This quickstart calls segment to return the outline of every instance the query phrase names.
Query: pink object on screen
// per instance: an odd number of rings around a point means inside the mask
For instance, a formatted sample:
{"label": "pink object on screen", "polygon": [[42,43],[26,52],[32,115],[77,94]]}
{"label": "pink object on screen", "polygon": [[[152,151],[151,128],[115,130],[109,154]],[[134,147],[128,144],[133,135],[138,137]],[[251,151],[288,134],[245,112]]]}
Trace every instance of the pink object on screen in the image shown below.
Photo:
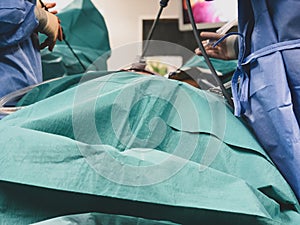
{"label": "pink object on screen", "polygon": [[195,20],[196,23],[203,22],[208,22],[206,23],[215,22],[219,22],[221,21],[218,15],[217,14],[216,9],[213,3],[214,2],[209,2],[203,1],[205,2],[198,2],[193,5],[193,12]]}

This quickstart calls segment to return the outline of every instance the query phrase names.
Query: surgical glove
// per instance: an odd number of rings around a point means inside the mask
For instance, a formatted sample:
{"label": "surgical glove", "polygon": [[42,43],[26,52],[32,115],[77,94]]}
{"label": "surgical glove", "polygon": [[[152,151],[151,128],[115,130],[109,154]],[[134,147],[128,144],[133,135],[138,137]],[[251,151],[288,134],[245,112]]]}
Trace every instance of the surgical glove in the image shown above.
{"label": "surgical glove", "polygon": [[42,8],[41,1],[37,0],[36,2],[36,6],[40,8]]}
{"label": "surgical glove", "polygon": [[57,4],[53,2],[51,3],[47,3],[47,2],[45,3],[39,0],[36,1],[36,6],[39,8],[43,8],[47,11],[51,12],[52,14],[56,14],[59,12],[56,10],[48,10],[54,8],[56,5]]}
{"label": "surgical glove", "polygon": [[61,26],[58,17],[51,13],[37,6],[36,8],[35,6],[35,15],[39,22],[38,26],[37,31],[46,35],[47,37],[45,41],[40,45],[41,50],[42,49],[48,46],[48,50],[52,51],[55,45],[57,40],[63,41],[63,34]]}
{"label": "surgical glove", "polygon": [[[214,58],[226,60],[237,59],[238,49],[238,40],[236,36],[230,36],[225,39],[225,40],[214,47],[211,43],[207,43],[207,41],[202,42],[208,55],[209,56]],[[223,37],[224,36],[213,32],[201,32],[200,36],[205,40],[209,40],[209,42],[214,42]],[[194,51],[198,55],[202,55],[202,53],[199,48]]]}

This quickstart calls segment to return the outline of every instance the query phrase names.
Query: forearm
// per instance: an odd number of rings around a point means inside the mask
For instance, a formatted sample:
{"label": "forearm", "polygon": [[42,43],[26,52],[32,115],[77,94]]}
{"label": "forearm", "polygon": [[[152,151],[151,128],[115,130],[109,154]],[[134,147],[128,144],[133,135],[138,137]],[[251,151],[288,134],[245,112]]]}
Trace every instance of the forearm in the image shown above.
{"label": "forearm", "polygon": [[47,25],[48,17],[47,19],[47,14],[45,10],[37,6],[36,8],[35,6],[34,13],[36,17],[39,22],[37,29],[40,30],[46,26]]}

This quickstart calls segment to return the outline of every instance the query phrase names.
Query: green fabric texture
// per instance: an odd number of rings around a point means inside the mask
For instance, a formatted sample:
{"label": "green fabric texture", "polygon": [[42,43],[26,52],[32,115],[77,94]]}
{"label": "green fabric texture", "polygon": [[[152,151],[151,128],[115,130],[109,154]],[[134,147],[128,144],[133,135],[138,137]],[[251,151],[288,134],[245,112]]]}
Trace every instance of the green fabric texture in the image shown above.
{"label": "green fabric texture", "polygon": [[83,214],[66,216],[49,220],[33,224],[31,225],[84,225],[135,225],[133,224],[140,225],[177,225],[174,223],[162,221],[147,220],[142,218],[138,218],[126,216],[95,213],[86,213],[88,214]]}
{"label": "green fabric texture", "polygon": [[[244,224],[255,225],[300,224],[299,205],[292,191],[277,169],[249,131],[241,121],[235,117],[221,98],[210,93],[192,87],[185,83],[156,76],[147,76],[126,72],[111,73],[107,75],[96,73],[81,76],[81,81],[66,82],[67,77],[59,80],[61,85],[66,84],[66,90],[59,93],[45,95],[43,99],[31,97],[32,104],[0,121],[1,144],[0,183],[0,216],[4,224],[21,224],[34,223],[58,216],[91,212],[124,215],[162,221],[168,221],[180,224]],[[52,85],[44,85],[38,90],[49,94]]]}
{"label": "green fabric texture", "polygon": [[[237,60],[223,60],[214,58],[210,58],[210,60],[215,70],[222,74],[226,74],[231,73],[236,70],[237,64]],[[203,56],[194,56],[184,64],[181,68],[183,70],[185,70],[189,68],[196,67],[204,68],[209,69],[209,68],[207,65]]]}
{"label": "green fabric texture", "polygon": [[[26,106],[45,99],[61,92],[78,85],[78,83],[83,80],[82,79],[83,74],[77,74],[75,75],[62,77],[51,81],[40,84],[23,96],[16,104],[16,106]],[[92,79],[106,75],[113,72],[107,71],[99,71],[97,72],[91,72],[87,75],[85,75],[85,80]]]}
{"label": "green fabric texture", "polygon": [[[107,27],[104,18],[98,11],[90,0],[74,0],[59,12],[58,17],[60,18],[65,38],[75,52],[76,56],[73,54],[71,50],[65,42],[57,42],[53,52],[51,52],[47,49],[41,50],[42,59],[43,79],[46,80],[67,75],[71,75],[81,73],[90,68],[101,70],[105,70],[107,66],[106,61],[110,54],[110,47]],[[78,57],[85,68],[83,68],[76,57]],[[97,60],[97,61],[97,66],[90,65]],[[42,41],[45,37],[41,35],[41,39]],[[98,60],[100,56],[103,60]]]}

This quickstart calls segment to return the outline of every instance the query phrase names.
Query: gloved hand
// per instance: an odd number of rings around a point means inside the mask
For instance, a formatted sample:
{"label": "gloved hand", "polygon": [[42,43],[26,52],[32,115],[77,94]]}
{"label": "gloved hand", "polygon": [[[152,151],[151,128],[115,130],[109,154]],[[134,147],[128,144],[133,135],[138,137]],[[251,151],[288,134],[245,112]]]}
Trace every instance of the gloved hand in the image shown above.
{"label": "gloved hand", "polygon": [[36,1],[36,6],[40,8],[42,8],[41,1],[37,0]]}
{"label": "gloved hand", "polygon": [[51,13],[43,9],[38,5],[35,8],[35,15],[39,22],[39,27],[38,25],[37,31],[46,35],[47,35],[47,39],[40,45],[41,50],[42,49],[48,46],[48,50],[52,51],[55,45],[57,40],[63,41],[63,34],[58,17]]}
{"label": "gloved hand", "polygon": [[[37,7],[47,9],[46,11],[48,11],[48,9],[51,9],[55,7],[56,5],[57,4],[53,2],[51,3],[47,3],[47,2],[45,3],[40,0],[37,0],[36,3]],[[57,10],[51,10],[50,12],[53,14],[57,14]]]}
{"label": "gloved hand", "polygon": [[[237,57],[237,37],[235,36],[229,36],[229,37],[225,39],[225,40],[214,47],[210,44],[206,43],[206,41],[203,41],[203,44],[208,55],[209,56],[215,58],[227,60],[236,59]],[[218,40],[224,36],[213,32],[201,32],[200,36],[201,36],[203,40],[209,40],[214,42]],[[202,55],[201,51],[197,48],[194,52],[198,55]]]}

